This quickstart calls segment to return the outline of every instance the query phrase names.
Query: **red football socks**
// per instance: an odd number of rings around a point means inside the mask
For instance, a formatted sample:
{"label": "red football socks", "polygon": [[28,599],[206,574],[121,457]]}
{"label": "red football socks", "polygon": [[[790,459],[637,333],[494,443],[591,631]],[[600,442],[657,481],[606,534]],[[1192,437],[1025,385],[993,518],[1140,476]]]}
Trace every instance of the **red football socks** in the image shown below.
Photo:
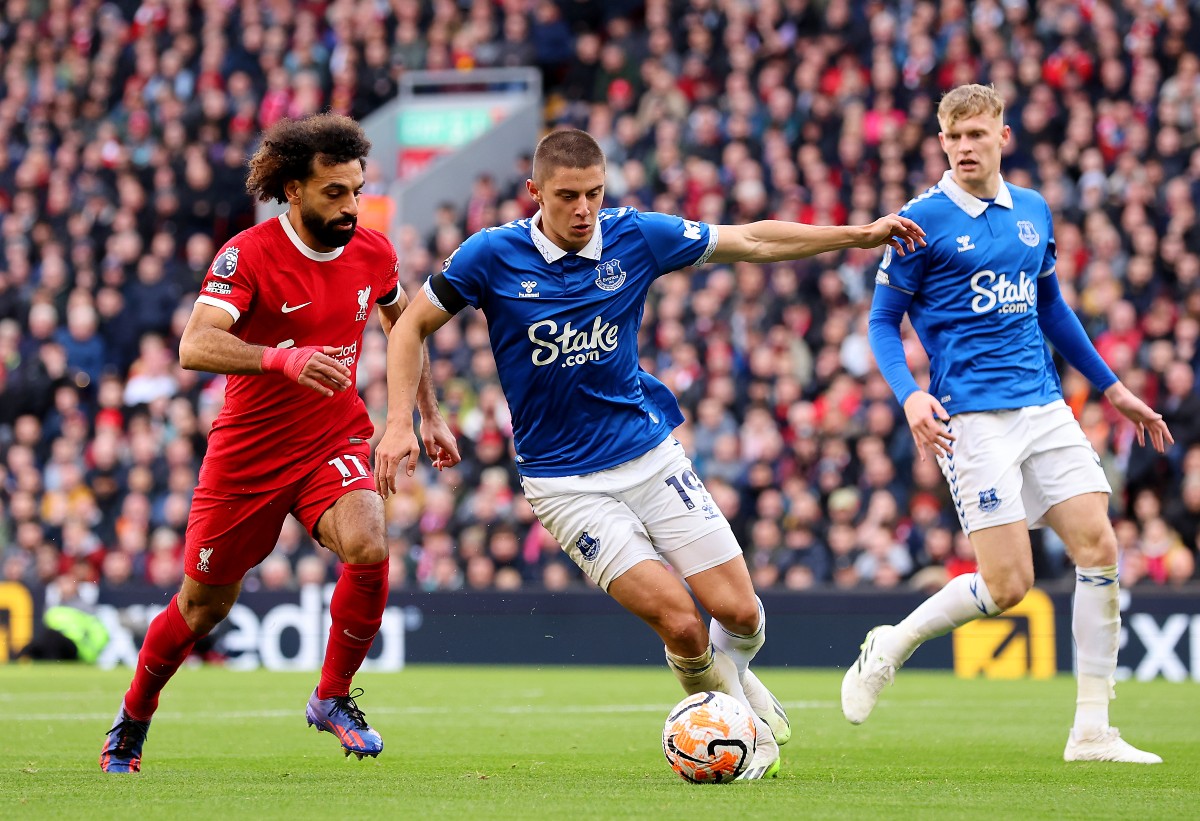
{"label": "red football socks", "polygon": [[388,558],[371,564],[344,564],[330,603],[331,624],[328,644],[317,693],[320,699],[348,695],[353,677],[363,662],[380,627],[388,593]]}
{"label": "red football socks", "polygon": [[124,699],[126,714],[136,720],[148,722],[157,708],[160,692],[190,653],[195,642],[201,637],[189,628],[181,613],[175,596],[161,613],[152,620],[140,651],[134,677]]}

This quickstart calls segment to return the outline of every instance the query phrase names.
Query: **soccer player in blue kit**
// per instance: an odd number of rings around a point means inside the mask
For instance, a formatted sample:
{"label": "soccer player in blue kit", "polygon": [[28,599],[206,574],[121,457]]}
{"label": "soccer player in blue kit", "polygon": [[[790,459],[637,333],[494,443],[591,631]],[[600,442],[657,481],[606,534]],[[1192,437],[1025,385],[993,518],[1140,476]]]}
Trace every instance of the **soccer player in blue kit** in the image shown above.
{"label": "soccer player in blue kit", "polygon": [[[758,716],[759,746],[742,779],[777,775],[779,747],[792,733],[782,706],[747,667],[765,638],[765,618],[737,541],[671,431],[684,420],[672,392],[639,367],[637,339],[648,289],[656,278],[671,271],[708,262],[791,260],[838,249],[889,245],[900,255],[920,244],[923,231],[912,221],[889,214],[866,226],[820,227],[775,221],[720,227],[625,207],[604,210],[605,156],[593,137],[575,129],[547,134],[537,145],[527,191],[541,208],[534,217],[481,231],[466,240],[416,296],[390,335],[388,355],[389,406],[386,431],[376,452],[377,488],[386,499],[401,464],[411,476],[420,451],[411,424],[421,359],[406,352],[468,305],[484,311],[501,384],[510,406],[522,489],[544,526],[591,579],[655,630],[666,646],[667,663],[688,693],[716,690],[736,696]],[[713,621],[708,629],[680,577],[685,580]]]}
{"label": "soccer player in blue kit", "polygon": [[[1102,360],[1062,296],[1055,273],[1055,247],[1050,209],[1040,194],[1005,182],[1000,175],[1001,153],[1011,134],[1003,119],[1004,103],[994,88],[971,83],[949,91],[939,105],[940,140],[951,167],[937,183],[900,211],[928,228],[927,245],[901,258],[886,252],[878,273],[869,326],[870,342],[879,366],[904,410],[921,458],[931,448],[948,482],[961,523],[977,555],[979,572],[954,578],[897,625],[877,627],[868,634],[859,657],[843,678],[842,707],[846,718],[857,725],[868,719],[881,691],[920,644],[975,619],[998,614],[1022,601],[1035,579],[1028,528],[1049,526],[1062,538],[1076,567],[1072,631],[1077,650],[1078,692],[1075,719],[1063,754],[1066,761],[1162,762],[1159,756],[1132,747],[1108,723],[1120,633],[1116,539],[1107,514],[1110,489],[1095,453],[1064,399],[1047,340],[1135,425],[1138,441],[1162,452],[1173,439],[1162,418],[1124,386]],[[899,328],[905,312],[930,356],[930,390],[921,390],[907,368]]]}

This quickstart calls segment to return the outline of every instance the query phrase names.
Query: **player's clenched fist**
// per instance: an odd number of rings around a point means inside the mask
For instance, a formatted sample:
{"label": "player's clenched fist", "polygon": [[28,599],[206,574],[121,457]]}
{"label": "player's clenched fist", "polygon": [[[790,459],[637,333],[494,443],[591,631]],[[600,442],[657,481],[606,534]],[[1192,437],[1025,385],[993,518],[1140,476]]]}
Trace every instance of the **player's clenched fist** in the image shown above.
{"label": "player's clenched fist", "polygon": [[333,359],[331,355],[337,352],[337,348],[326,346],[322,348],[308,346],[297,348],[284,349],[276,348],[264,348],[262,363],[263,372],[279,372],[289,379],[326,396],[333,396],[334,391],[344,391],[351,385],[350,372],[346,366]]}
{"label": "player's clenched fist", "polygon": [[396,476],[400,466],[404,467],[407,476],[414,475],[417,460],[420,452],[420,445],[414,432],[411,427],[401,426],[397,428],[388,426],[375,450],[375,476],[377,492],[386,500],[391,493],[396,493]]}

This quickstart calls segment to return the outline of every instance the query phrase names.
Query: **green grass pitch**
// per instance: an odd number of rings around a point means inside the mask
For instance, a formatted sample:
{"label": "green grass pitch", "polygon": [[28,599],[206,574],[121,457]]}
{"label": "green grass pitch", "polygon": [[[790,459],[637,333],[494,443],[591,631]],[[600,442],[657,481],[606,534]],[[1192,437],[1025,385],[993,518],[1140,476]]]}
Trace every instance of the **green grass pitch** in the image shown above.
{"label": "green grass pitch", "polygon": [[834,818],[905,819],[980,818],[1179,819],[1200,815],[1200,688],[1195,684],[1123,683],[1112,717],[1131,741],[1163,755],[1164,765],[1066,764],[1060,759],[1075,700],[1073,681],[1064,675],[1049,681],[962,681],[946,673],[903,671],[868,723],[856,728],[843,721],[838,704],[840,672],[761,669],[760,675],[788,707],[796,734],[783,751],[783,773],[776,781],[697,787],[678,780],[663,760],[659,735],[667,711],[682,695],[666,668],[411,667],[398,674],[360,675],[361,706],[386,743],[379,760],[344,758],[335,739],[305,726],[304,708],[315,674],[228,671],[218,667],[184,669],[168,687],[149,735],[140,776],[105,775],[97,769],[100,744],[128,680],[129,670],[99,671],[82,666],[0,666],[0,819],[202,819],[269,818],[656,819]]}

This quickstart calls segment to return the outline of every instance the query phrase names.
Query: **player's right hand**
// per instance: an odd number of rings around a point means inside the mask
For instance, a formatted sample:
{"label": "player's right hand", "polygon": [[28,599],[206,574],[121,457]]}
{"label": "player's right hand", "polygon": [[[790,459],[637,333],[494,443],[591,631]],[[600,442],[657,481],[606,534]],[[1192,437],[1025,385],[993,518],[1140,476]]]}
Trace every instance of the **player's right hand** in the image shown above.
{"label": "player's right hand", "polygon": [[926,391],[915,391],[905,400],[904,411],[920,457],[923,462],[926,458],[926,447],[931,448],[935,455],[948,456],[953,454],[952,443],[957,437],[946,428],[950,416],[939,401]]}
{"label": "player's right hand", "polygon": [[388,426],[375,450],[375,478],[377,491],[385,501],[391,494],[396,492],[396,478],[399,467],[403,464],[407,477],[414,475],[420,452],[420,444],[411,425],[407,426],[402,425],[398,427]]}

